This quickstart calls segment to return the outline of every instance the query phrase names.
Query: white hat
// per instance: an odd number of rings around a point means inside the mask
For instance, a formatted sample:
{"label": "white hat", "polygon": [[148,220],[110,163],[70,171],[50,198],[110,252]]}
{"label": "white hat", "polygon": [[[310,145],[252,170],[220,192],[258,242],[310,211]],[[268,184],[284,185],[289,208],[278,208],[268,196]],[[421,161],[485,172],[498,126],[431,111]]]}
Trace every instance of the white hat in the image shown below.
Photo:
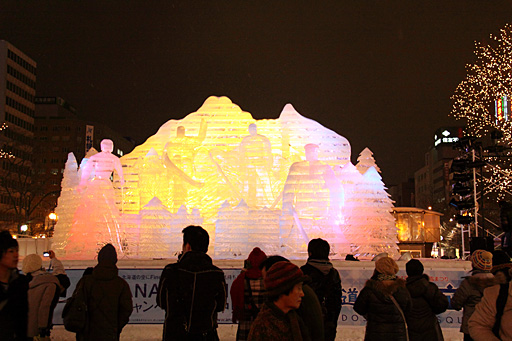
{"label": "white hat", "polygon": [[26,274],[28,274],[36,271],[41,269],[42,267],[42,260],[40,256],[36,254],[30,254],[25,257],[22,264],[22,271]]}

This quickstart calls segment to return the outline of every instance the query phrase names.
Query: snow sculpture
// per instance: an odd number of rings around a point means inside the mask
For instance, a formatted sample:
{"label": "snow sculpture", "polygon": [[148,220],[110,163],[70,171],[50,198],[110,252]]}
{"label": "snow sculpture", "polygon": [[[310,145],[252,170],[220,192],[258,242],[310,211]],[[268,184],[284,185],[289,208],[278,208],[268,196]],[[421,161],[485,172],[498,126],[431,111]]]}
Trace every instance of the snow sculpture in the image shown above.
{"label": "snow sculpture", "polygon": [[271,181],[273,160],[270,141],[267,137],[257,134],[257,124],[251,123],[248,128],[250,135],[243,138],[239,148],[240,156],[240,173],[243,184],[243,196],[248,204],[252,207],[260,207],[269,206],[273,203],[273,198],[271,186]]}
{"label": "snow sculpture", "polygon": [[369,148],[365,148],[360,154],[358,158],[358,162],[356,166],[356,167],[362,175],[363,174],[369,169],[367,168],[374,167],[379,173],[381,172],[379,168],[376,164],[375,160],[373,157],[373,153]]}
{"label": "snow sculpture", "polygon": [[[68,258],[93,258],[98,246],[111,241],[126,257],[163,258],[176,256],[181,250],[181,230],[189,224],[199,224],[209,231],[211,237],[210,252],[216,258],[232,259],[246,256],[254,246],[260,246],[270,253],[285,254],[290,258],[305,258],[308,241],[312,238],[325,238],[332,244],[333,258],[343,258],[346,253],[353,253],[362,258],[370,258],[383,251],[396,255],[396,233],[391,212],[392,204],[375,169],[376,165],[369,148],[361,153],[358,165],[364,176],[350,162],[350,144],[345,138],[296,112],[292,105],[287,104],[277,119],[255,120],[226,97],[209,97],[200,109],[179,120],[170,120],[145,142],[121,158],[122,170],[109,151],[94,155],[80,167],[82,181],[78,188],[88,185],[79,203],[59,200],[59,210],[77,206],[73,224],[58,224],[61,236],[70,235],[63,243]],[[116,175],[114,189],[109,178]]]}
{"label": "snow sculpture", "polygon": [[290,168],[283,191],[282,216],[280,224],[282,242],[288,249],[284,252],[288,255],[295,253],[300,249],[302,253],[307,254],[307,245],[310,239],[319,238],[324,238],[331,240],[342,233],[339,228],[341,203],[343,199],[343,190],[331,167],[327,164],[318,160],[318,145],[308,143],[305,147],[306,161],[295,162]]}
{"label": "snow sculpture", "polygon": [[272,210],[265,208],[260,210],[250,209],[248,205],[242,200],[233,210],[227,201],[221,206],[215,226],[215,258],[226,259],[245,259],[252,249],[257,246],[264,246],[266,252],[270,254],[277,254],[280,252],[279,235],[279,210]]}
{"label": "snow sculpture", "polygon": [[61,193],[58,199],[57,206],[55,212],[59,219],[55,225],[53,239],[53,249],[57,251],[58,249],[60,257],[64,255],[62,251],[67,244],[67,238],[73,219],[76,208],[78,207],[79,195],[76,189],[79,183],[80,179],[78,175],[77,161],[73,153],[69,153],[65,166],[63,176],[61,183]]}
{"label": "snow sculpture", "polygon": [[176,137],[167,143],[164,148],[164,164],[168,171],[169,188],[168,207],[176,209],[187,203],[187,194],[190,186],[201,187],[202,183],[194,179],[195,168],[194,167],[194,159],[198,149],[206,137],[206,121],[202,119],[200,125],[199,133],[197,137],[185,136],[185,126],[178,126],[176,132]]}
{"label": "snow sculpture", "polygon": [[[112,154],[113,141],[106,139],[101,141],[101,152],[90,157],[82,171],[80,183],[77,188],[78,192],[83,192],[79,205],[75,212],[71,229],[69,234],[68,243],[65,248],[67,258],[93,258],[104,244],[110,243],[116,247],[118,255],[122,256],[124,252],[121,240],[121,233],[119,224],[120,214],[115,204],[114,189],[110,177],[115,170],[119,178],[121,187],[124,183],[123,172],[119,158]],[[94,177],[90,181],[90,176],[94,171]]]}
{"label": "snow sculpture", "polygon": [[346,239],[350,242],[350,253],[360,255],[361,258],[366,258],[370,259],[377,254],[385,252],[391,257],[398,257],[399,255],[397,244],[397,230],[394,219],[390,213],[393,206],[391,200],[386,192],[380,176],[374,167],[370,167],[362,177],[353,164],[347,164],[342,171],[343,177],[348,180],[353,182],[350,186],[352,189],[347,196],[343,211],[345,219],[344,222],[344,230]]}

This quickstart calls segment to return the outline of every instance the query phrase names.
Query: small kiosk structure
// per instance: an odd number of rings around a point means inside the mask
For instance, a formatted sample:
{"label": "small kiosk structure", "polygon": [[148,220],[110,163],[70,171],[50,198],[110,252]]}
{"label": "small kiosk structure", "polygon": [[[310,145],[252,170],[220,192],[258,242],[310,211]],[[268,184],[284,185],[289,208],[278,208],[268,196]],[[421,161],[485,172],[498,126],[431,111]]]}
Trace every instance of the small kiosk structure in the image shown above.
{"label": "small kiosk structure", "polygon": [[440,217],[444,214],[430,210],[412,207],[396,207],[392,209],[395,219],[398,232],[399,248],[401,254],[410,252],[413,257],[426,258],[431,258],[434,243],[440,243]]}

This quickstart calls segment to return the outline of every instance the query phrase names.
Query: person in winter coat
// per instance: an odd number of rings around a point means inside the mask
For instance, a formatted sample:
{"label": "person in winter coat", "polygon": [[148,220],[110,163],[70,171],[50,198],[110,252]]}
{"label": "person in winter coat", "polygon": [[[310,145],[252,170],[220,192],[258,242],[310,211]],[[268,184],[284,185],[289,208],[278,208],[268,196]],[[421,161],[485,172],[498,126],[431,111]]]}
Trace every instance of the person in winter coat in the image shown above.
{"label": "person in winter coat", "polygon": [[326,341],[330,341],[335,340],[338,320],[341,311],[342,301],[342,290],[341,281],[339,273],[333,266],[329,259],[330,246],[328,242],[322,239],[318,238],[310,241],[308,245],[308,262],[300,268],[308,276],[312,279],[308,284],[315,291],[322,308],[324,323],[324,333]]}
{"label": "person in winter coat", "polygon": [[441,341],[444,340],[440,326],[436,315],[445,312],[448,307],[448,299],[439,289],[436,284],[429,281],[429,277],[423,273],[424,269],[423,265],[419,260],[413,259],[406,263],[406,271],[408,276],[406,280],[406,286],[412,298],[412,307],[410,311],[406,316],[408,326],[409,338],[412,341],[419,340],[432,341],[437,340]]}
{"label": "person in winter coat", "polygon": [[190,225],[183,230],[183,254],[177,263],[167,265],[161,275],[157,295],[157,305],[166,311],[163,334],[163,340],[196,340],[213,341],[218,340],[217,327],[217,313],[224,310],[226,303],[226,285],[223,271],[214,265],[211,258],[206,254],[209,243],[209,233],[201,227]]}
{"label": "person in winter coat", "polygon": [[491,272],[495,277],[497,284],[509,282],[512,280],[512,277],[510,271],[512,268],[512,262],[508,253],[502,250],[494,250],[493,253],[492,263],[493,265]]}
{"label": "person in winter coat", "polygon": [[119,340],[123,328],[128,322],[133,309],[132,302],[132,296],[130,288],[128,284],[125,280],[118,276],[117,259],[117,253],[115,247],[111,244],[107,244],[98,252],[98,263],[93,269],[92,274],[83,276],[79,281],[74,292],[85,289],[87,299],[88,315],[88,325],[83,333],[77,333],[77,340]]}
{"label": "person in winter coat", "polygon": [[[497,303],[500,290],[500,285],[495,285],[484,289],[484,293],[480,302],[476,305],[475,310],[468,322],[468,328],[472,338],[477,341],[512,340],[512,285],[507,281],[508,291],[502,317],[501,318],[497,337],[494,333],[493,329],[496,322],[497,310]],[[509,276],[512,276],[512,268],[509,271]]]}
{"label": "person in winter coat", "polygon": [[53,312],[58,300],[60,293],[63,289],[58,281],[57,277],[45,271],[42,265],[42,260],[40,256],[36,254],[30,254],[24,258],[22,266],[22,271],[30,278],[28,294],[28,322],[27,335],[30,339],[36,336],[45,337],[49,337],[52,326],[52,322]]}
{"label": "person in winter coat", "polygon": [[388,257],[382,257],[375,262],[375,270],[373,276],[366,282],[365,286],[359,294],[353,308],[357,313],[364,316],[367,321],[365,336],[366,341],[376,340],[380,341],[389,340],[397,341],[402,340],[407,340],[407,334],[405,316],[410,312],[412,301],[404,280],[397,278],[398,266],[394,260]]}
{"label": "person in winter coat", "polygon": [[0,340],[4,340],[8,341],[15,340],[26,340],[27,325],[28,305],[27,293],[28,289],[28,279],[17,271],[18,257],[18,243],[12,237],[8,231],[2,231],[0,234]]}
{"label": "person in winter coat", "polygon": [[[312,341],[324,341],[324,328],[321,305],[313,289],[308,285],[310,279],[309,277],[303,284],[302,289],[304,294],[300,305],[296,312],[305,324],[310,337]],[[268,271],[275,263],[283,261],[289,262],[289,260],[281,256],[275,255],[267,258],[260,266],[264,279]]]}
{"label": "person in winter coat", "polygon": [[302,289],[303,282],[309,279],[297,266],[287,261],[280,261],[271,266],[266,272],[264,282],[267,293],[268,300],[265,302],[256,319],[252,324],[248,338],[249,341],[265,341],[269,340],[290,341],[310,341],[309,333],[305,324],[296,311],[299,307],[304,296]]}
{"label": "person in winter coat", "polygon": [[239,341],[247,339],[251,326],[265,300],[265,291],[261,269],[259,267],[263,261],[267,259],[266,255],[260,248],[256,247],[250,253],[245,263],[244,269],[231,285],[230,294],[232,302],[233,312],[233,322],[239,321],[236,338]]}
{"label": "person in winter coat", "polygon": [[455,292],[451,300],[452,309],[459,310],[463,309],[463,317],[460,330],[464,335],[464,341],[472,340],[469,333],[468,322],[475,309],[475,307],[480,301],[483,295],[484,289],[495,284],[495,279],[491,272],[492,266],[492,255],[490,252],[483,250],[475,250],[471,256],[472,268],[472,275],[465,278]]}

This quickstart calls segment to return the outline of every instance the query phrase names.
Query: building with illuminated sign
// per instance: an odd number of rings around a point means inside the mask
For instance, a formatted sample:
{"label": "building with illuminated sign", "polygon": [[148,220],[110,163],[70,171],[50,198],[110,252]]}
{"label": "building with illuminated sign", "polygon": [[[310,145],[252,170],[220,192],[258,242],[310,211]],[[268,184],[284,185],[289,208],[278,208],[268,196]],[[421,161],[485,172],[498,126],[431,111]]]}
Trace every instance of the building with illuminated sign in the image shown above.
{"label": "building with illuminated sign", "polygon": [[459,152],[453,148],[454,144],[458,141],[462,133],[462,128],[458,127],[443,127],[435,131],[434,138],[434,142],[432,147],[425,155],[425,166],[415,172],[415,194],[416,201],[415,206],[421,208],[426,209],[431,206],[435,211],[444,212],[448,204],[451,193],[451,184],[449,178],[449,162],[455,157],[459,155]]}

